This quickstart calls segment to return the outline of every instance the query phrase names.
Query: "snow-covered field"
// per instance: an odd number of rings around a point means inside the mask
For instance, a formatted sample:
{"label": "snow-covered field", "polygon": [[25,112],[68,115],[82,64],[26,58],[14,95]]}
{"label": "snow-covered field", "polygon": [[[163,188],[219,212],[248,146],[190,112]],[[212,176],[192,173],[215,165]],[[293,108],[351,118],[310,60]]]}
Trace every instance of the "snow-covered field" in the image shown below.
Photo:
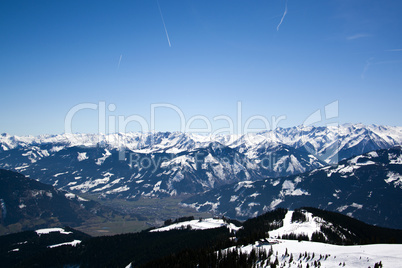
{"label": "snow-covered field", "polygon": [[[308,263],[310,267],[314,267],[314,262],[320,262],[322,267],[343,267],[343,263],[347,267],[365,268],[369,267],[373,268],[375,264],[381,262],[384,267],[402,267],[402,244],[384,244],[353,246],[342,246],[313,242],[307,242],[305,241],[299,242],[295,240],[274,240],[270,239],[269,242],[273,243],[272,248],[274,253],[271,257],[271,262],[274,262],[277,256],[280,265],[285,263],[285,267],[297,267],[301,263],[304,268]],[[257,243],[253,245],[248,245],[238,249],[248,253],[254,248],[258,248],[270,251],[271,245],[267,243],[263,244]],[[306,253],[308,254],[299,259],[300,254],[304,255]],[[293,261],[289,263],[292,253]],[[289,253],[285,257],[285,251]]]}
{"label": "snow-covered field", "polygon": [[150,231],[153,232],[157,232],[170,231],[168,230],[187,228],[187,226],[191,226],[191,229],[196,230],[201,230],[217,228],[224,226],[227,226],[230,230],[234,230],[236,231],[240,228],[238,227],[237,227],[233,224],[229,224],[225,222],[221,219],[205,218],[207,219],[198,220],[194,220],[177,223],[167,226],[152,230]]}
{"label": "snow-covered field", "polygon": [[65,231],[63,228],[45,228],[47,229],[42,229],[36,230],[37,235],[48,234],[52,232],[59,232],[61,234],[72,234],[72,232]]}
{"label": "snow-covered field", "polygon": [[329,225],[320,218],[314,216],[308,212],[304,212],[307,222],[291,222],[293,211],[288,211],[284,218],[282,227],[269,232],[270,238],[266,241],[257,243],[253,245],[249,245],[239,248],[242,252],[250,253],[252,249],[263,249],[268,252],[272,247],[274,253],[269,261],[261,263],[262,267],[269,265],[269,262],[274,262],[277,257],[280,265],[284,267],[300,267],[300,263],[305,268],[309,263],[309,267],[314,267],[315,264],[321,263],[321,267],[354,267],[358,268],[363,267],[369,267],[373,268],[375,264],[381,262],[384,267],[402,267],[402,244],[381,244],[369,245],[343,246],[327,244],[323,243],[291,240],[283,240],[278,238],[285,234],[304,234],[310,237],[313,233],[320,230],[322,224]]}
{"label": "snow-covered field", "polygon": [[305,234],[311,239],[312,234],[317,231],[320,231],[320,227],[324,222],[321,218],[313,216],[311,213],[307,212],[304,213],[306,217],[307,221],[305,222],[291,222],[293,211],[289,210],[285,216],[282,227],[275,230],[270,231],[269,234],[270,238],[279,238],[285,234],[289,234],[293,233],[297,235],[301,234]]}
{"label": "snow-covered field", "polygon": [[[320,263],[322,267],[348,267],[365,268],[369,267],[373,268],[375,264],[381,262],[384,267],[402,267],[402,244],[382,244],[347,246],[343,246],[314,242],[277,239],[283,235],[292,233],[309,235],[310,239],[313,232],[319,231],[322,224],[328,224],[320,218],[312,215],[311,213],[305,212],[307,222],[291,222],[291,219],[293,211],[288,211],[284,219],[283,227],[277,229],[269,232],[270,238],[251,245],[243,246],[236,249],[244,253],[249,253],[254,249],[263,249],[268,253],[272,246],[273,254],[270,259],[257,264],[257,267],[268,267],[270,262],[274,262],[277,258],[279,263],[279,267],[308,267],[314,267]],[[229,229],[237,231],[240,228],[226,223],[221,219],[216,219],[208,218],[201,221],[195,220],[178,223],[152,230],[151,232],[158,232],[184,228],[190,225],[192,229],[202,230],[227,226]]]}

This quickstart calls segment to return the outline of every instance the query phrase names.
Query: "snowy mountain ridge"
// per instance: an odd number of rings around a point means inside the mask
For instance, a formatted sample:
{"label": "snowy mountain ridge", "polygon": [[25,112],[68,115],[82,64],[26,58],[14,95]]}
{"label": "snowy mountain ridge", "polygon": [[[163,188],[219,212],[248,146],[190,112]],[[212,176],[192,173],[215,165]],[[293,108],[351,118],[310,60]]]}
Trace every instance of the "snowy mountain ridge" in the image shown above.
{"label": "snowy mountain ridge", "polygon": [[[278,128],[272,131],[244,135],[240,137],[230,135],[213,137],[187,133],[174,132],[101,134],[72,134],[32,136],[19,137],[6,134],[0,135],[0,168],[13,170],[70,192],[94,194],[101,198],[113,198],[118,197],[132,199],[142,197],[158,197],[198,193],[232,183],[247,181],[253,181],[299,174],[334,164],[340,160],[378,149],[386,149],[402,144],[402,127],[395,127],[356,124],[324,127],[308,127]],[[398,182],[397,177],[391,176],[389,180]],[[303,194],[296,190],[293,194]]]}
{"label": "snowy mountain ridge", "polygon": [[337,165],[328,166],[301,174],[277,178],[270,178],[258,181],[245,181],[227,185],[191,197],[181,202],[185,206],[192,207],[200,211],[207,211],[233,218],[243,218],[254,217],[268,211],[281,207],[292,209],[303,206],[317,207],[326,210],[339,212],[372,224],[376,224],[393,228],[401,228],[402,212],[402,147],[393,147],[395,148],[374,151],[342,161]]}
{"label": "snowy mountain ridge", "polygon": [[[307,147],[318,155],[323,154],[324,151],[337,145],[339,151],[351,148],[368,139],[373,143],[366,145],[376,146],[380,149],[402,145],[402,127],[355,124],[344,124],[337,126],[318,127],[310,126],[300,126],[289,128],[277,128],[273,130],[241,135],[220,135],[216,136],[177,132],[151,132],[145,133],[135,132],[108,134],[72,134],[25,136],[14,136],[4,133],[0,135],[0,144],[3,151],[21,147],[39,146],[43,144],[54,144],[60,146],[52,150],[60,150],[60,147],[89,147],[102,146],[111,149],[118,149],[125,148],[132,151],[141,153],[160,152],[177,153],[206,147],[212,143],[216,142],[232,148],[239,148],[242,152],[246,152],[251,158],[255,157],[255,152],[262,148],[274,148],[280,145],[285,145],[296,149]],[[326,162],[331,163],[330,157]]]}

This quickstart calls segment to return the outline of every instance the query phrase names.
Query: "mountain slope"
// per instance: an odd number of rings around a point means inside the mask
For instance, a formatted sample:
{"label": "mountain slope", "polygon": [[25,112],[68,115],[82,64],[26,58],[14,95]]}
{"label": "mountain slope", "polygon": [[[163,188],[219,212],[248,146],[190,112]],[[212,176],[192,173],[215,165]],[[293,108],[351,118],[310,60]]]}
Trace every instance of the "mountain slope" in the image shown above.
{"label": "mountain slope", "polygon": [[57,228],[41,229],[34,231],[27,231],[8,235],[0,236],[0,258],[2,267],[10,267],[19,266],[22,260],[33,258],[54,247],[56,250],[61,247],[71,246],[75,246],[84,241],[90,239],[90,236],[86,234],[68,227],[64,228]]}
{"label": "mountain slope", "polygon": [[6,170],[0,170],[0,201],[1,205],[0,216],[0,234],[4,234],[43,227],[66,226],[77,226],[95,219],[100,218],[105,219],[117,214],[112,210],[101,206],[96,202],[83,199],[74,194],[58,190],[53,187],[28,178],[21,174]]}
{"label": "mountain slope", "polygon": [[369,223],[394,228],[401,228],[402,212],[402,150],[400,146],[391,149],[379,150],[345,160],[334,166],[329,166],[299,175],[255,181],[245,181],[221,187],[189,198],[183,201],[183,205],[193,207],[200,211],[210,211],[234,218],[244,218],[257,215],[281,206],[291,209],[303,206],[309,206],[343,213]]}

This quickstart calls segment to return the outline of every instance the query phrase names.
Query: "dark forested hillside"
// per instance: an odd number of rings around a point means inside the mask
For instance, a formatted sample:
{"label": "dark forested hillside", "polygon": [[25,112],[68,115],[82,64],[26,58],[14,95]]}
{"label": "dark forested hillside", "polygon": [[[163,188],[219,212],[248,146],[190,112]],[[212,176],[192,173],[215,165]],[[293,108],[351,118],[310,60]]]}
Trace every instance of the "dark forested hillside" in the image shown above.
{"label": "dark forested hillside", "polygon": [[312,214],[321,218],[328,222],[342,234],[340,237],[339,233],[335,233],[329,228],[321,227],[321,231],[325,234],[328,239],[327,242],[335,244],[364,244],[387,243],[395,243],[402,244],[402,230],[386,228],[370,225],[358,220],[339,213],[317,209],[318,208],[306,207],[305,210],[312,213]]}
{"label": "dark forested hillside", "polygon": [[153,233],[145,231],[139,233],[99,237],[94,238],[84,241],[75,247],[67,246],[44,250],[33,256],[29,256],[23,260],[17,258],[16,267],[51,267],[55,265],[78,265],[81,267],[124,267],[130,263],[137,267],[150,261],[174,254],[183,250],[198,250],[202,249],[209,250],[226,247],[230,245],[229,237],[231,233],[225,228],[218,228],[203,231],[185,230],[175,230],[167,232]]}
{"label": "dark forested hillside", "polygon": [[[25,262],[29,262],[32,267],[37,266],[36,259],[41,256],[46,252],[46,257],[44,257],[48,262],[50,264],[54,265],[58,263],[64,263],[62,259],[58,260],[58,252],[62,252],[65,250],[71,250],[73,247],[65,246],[60,248],[48,249],[49,246],[72,242],[73,241],[85,241],[91,238],[90,236],[77,230],[67,227],[62,228],[63,232],[55,231],[43,234],[39,234],[34,231],[26,231],[18,233],[0,236],[0,267],[17,267]],[[52,255],[48,253],[52,251]]]}
{"label": "dark forested hillside", "polygon": [[58,190],[52,186],[41,183],[16,172],[0,169],[0,235],[41,228],[65,226],[71,226],[75,227],[92,220],[112,220],[120,214],[109,208],[102,206],[98,202],[83,199],[74,194]]}
{"label": "dark forested hillside", "polygon": [[[205,230],[192,230],[190,226],[175,230],[160,232],[143,231],[139,233],[126,234],[91,238],[80,233],[74,234],[82,242],[74,246],[62,246],[54,248],[49,248],[45,246],[55,243],[57,239],[68,242],[72,239],[61,235],[48,238],[44,235],[35,238],[35,232],[27,232],[0,237],[1,249],[0,255],[8,263],[7,267],[48,267],[69,265],[83,267],[124,267],[131,263],[133,267],[253,267],[257,260],[268,260],[274,252],[255,248],[249,255],[237,249],[246,245],[267,245],[278,243],[274,241],[268,241],[270,231],[280,228],[283,224],[285,215],[292,212],[285,209],[278,209],[248,220],[242,223],[242,228],[236,232],[231,231],[225,227]],[[299,214],[311,213],[323,223],[327,230],[320,230],[325,239],[320,241],[318,236],[313,236],[312,241],[341,244],[394,243],[402,243],[402,230],[387,229],[369,225],[338,213],[328,212],[313,208],[302,208],[295,214],[297,218],[302,218]],[[36,248],[32,248],[32,245],[40,245]],[[34,240],[36,244],[29,242]],[[302,225],[303,221],[298,220]],[[290,235],[288,239],[293,239]]]}

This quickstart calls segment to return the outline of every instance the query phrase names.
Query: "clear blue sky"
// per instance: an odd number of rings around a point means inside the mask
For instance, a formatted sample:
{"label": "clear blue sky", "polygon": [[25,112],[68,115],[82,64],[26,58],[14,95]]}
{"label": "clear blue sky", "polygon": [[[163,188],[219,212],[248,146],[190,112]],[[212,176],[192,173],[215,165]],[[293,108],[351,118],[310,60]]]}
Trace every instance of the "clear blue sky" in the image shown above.
{"label": "clear blue sky", "polygon": [[[187,120],[196,115],[202,115],[211,120],[213,129],[228,125],[223,121],[212,121],[214,116],[227,115],[237,124],[237,102],[242,104],[242,125],[250,116],[259,115],[271,120],[272,116],[287,116],[278,125],[282,127],[301,125],[310,114],[334,101],[339,101],[338,123],[352,123],[402,125],[402,1],[398,0],[241,0],[202,1],[198,0],[159,0],[159,9],[157,0],[119,1],[35,1],[1,0],[0,5],[0,131],[16,135],[59,134],[65,131],[64,120],[69,110],[80,103],[114,104],[116,109],[106,114],[111,117],[138,115],[150,123],[150,106],[155,103],[169,103],[181,109]],[[73,118],[73,132],[98,132],[97,111],[88,109],[78,112]],[[179,130],[178,115],[172,109],[160,108],[156,113],[156,130]],[[139,124],[129,123],[127,130],[139,130]],[[204,126],[201,121],[195,121],[193,126]],[[255,120],[255,127],[262,125]]]}

